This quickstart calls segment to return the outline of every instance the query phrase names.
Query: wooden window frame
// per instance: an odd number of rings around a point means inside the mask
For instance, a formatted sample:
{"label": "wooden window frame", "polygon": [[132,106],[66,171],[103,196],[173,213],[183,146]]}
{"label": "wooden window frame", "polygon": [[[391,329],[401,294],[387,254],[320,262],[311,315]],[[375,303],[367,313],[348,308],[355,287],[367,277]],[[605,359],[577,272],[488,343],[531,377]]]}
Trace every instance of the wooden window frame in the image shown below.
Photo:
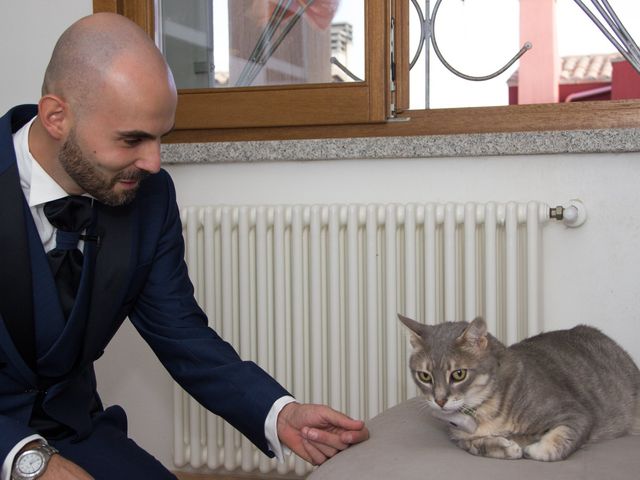
{"label": "wooden window frame", "polygon": [[[599,101],[569,103],[419,110],[403,110],[408,105],[409,69],[408,27],[409,19],[409,0],[365,0],[367,17],[366,82],[340,85],[330,84],[224,89],[180,90],[175,131],[166,137],[167,143],[361,137],[431,135],[632,128],[640,128],[640,100]],[[155,22],[153,0],[93,0],[94,12],[107,11],[122,14],[133,20],[153,36]],[[394,121],[384,121],[389,117],[388,105],[390,101],[388,72],[389,68],[388,27],[391,8],[396,18],[396,70],[398,118]],[[370,55],[383,50],[384,55]]]}
{"label": "wooden window frame", "polygon": [[[365,81],[340,84],[304,84],[241,88],[184,89],[179,91],[179,101],[176,116],[176,131],[197,129],[279,127],[323,124],[328,125],[338,125],[354,123],[384,122],[387,116],[387,102],[385,96],[387,85],[385,74],[387,70],[386,56],[366,54],[365,63]],[[93,0],[94,12],[112,12],[124,15],[140,25],[150,36],[154,38],[154,2],[150,0]],[[365,17],[378,19],[366,26],[366,52],[383,52],[387,44],[385,0],[367,0],[365,4]]]}

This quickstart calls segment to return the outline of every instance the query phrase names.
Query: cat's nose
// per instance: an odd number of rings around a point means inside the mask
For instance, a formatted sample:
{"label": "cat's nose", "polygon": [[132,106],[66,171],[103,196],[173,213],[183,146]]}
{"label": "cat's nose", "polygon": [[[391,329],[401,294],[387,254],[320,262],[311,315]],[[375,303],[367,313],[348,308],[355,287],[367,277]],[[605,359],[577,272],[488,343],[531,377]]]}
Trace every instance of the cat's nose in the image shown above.
{"label": "cat's nose", "polygon": [[444,399],[435,399],[435,401],[442,409],[447,401],[445,397]]}

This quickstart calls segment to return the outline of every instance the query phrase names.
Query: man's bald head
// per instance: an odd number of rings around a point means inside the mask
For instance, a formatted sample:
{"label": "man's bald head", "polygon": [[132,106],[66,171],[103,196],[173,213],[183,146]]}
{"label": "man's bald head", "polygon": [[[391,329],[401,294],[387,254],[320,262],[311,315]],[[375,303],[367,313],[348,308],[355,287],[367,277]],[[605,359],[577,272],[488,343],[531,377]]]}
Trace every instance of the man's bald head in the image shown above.
{"label": "man's bald head", "polygon": [[[153,75],[158,82],[168,78],[172,84],[171,74],[162,55],[147,34],[134,23],[123,16],[109,13],[98,13],[81,19],[68,28],[61,36],[55,46],[48,66],[46,70],[42,90],[43,96],[50,94],[59,96],[71,104],[76,112],[90,108],[99,97],[100,89],[113,80],[114,72],[122,79],[122,75],[140,78],[141,75]],[[124,65],[139,65],[135,70],[130,67],[122,72],[123,59],[128,59]],[[113,71],[118,64],[118,72]]]}

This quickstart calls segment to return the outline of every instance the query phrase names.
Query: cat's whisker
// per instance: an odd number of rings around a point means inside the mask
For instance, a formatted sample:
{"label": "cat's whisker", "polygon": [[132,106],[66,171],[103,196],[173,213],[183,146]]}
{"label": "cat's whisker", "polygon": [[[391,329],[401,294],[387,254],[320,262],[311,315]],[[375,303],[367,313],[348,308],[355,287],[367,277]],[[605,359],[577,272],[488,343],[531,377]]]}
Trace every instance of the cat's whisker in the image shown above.
{"label": "cat's whisker", "polygon": [[422,413],[430,413],[432,409],[432,408],[427,401],[424,401],[419,407],[419,412]]}

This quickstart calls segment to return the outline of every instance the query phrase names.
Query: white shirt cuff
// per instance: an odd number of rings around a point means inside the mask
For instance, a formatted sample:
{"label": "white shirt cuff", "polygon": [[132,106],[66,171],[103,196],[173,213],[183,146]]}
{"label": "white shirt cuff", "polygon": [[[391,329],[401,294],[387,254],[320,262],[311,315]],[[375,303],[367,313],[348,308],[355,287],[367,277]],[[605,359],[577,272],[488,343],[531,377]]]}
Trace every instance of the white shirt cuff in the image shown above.
{"label": "white shirt cuff", "polygon": [[[282,409],[288,404],[297,401],[292,396],[283,396],[274,402],[265,420],[264,429],[269,448],[275,455],[279,462],[284,462],[285,456],[291,453],[290,449],[282,445],[277,434],[277,418]],[[5,480],[3,476],[2,480]]]}
{"label": "white shirt cuff", "polygon": [[25,438],[16,444],[8,454],[5,459],[2,465],[2,469],[0,473],[0,480],[11,480],[11,473],[14,460],[15,457],[22,448],[27,444],[31,442],[36,440],[40,440],[45,441],[45,439],[39,435],[35,434]]}

